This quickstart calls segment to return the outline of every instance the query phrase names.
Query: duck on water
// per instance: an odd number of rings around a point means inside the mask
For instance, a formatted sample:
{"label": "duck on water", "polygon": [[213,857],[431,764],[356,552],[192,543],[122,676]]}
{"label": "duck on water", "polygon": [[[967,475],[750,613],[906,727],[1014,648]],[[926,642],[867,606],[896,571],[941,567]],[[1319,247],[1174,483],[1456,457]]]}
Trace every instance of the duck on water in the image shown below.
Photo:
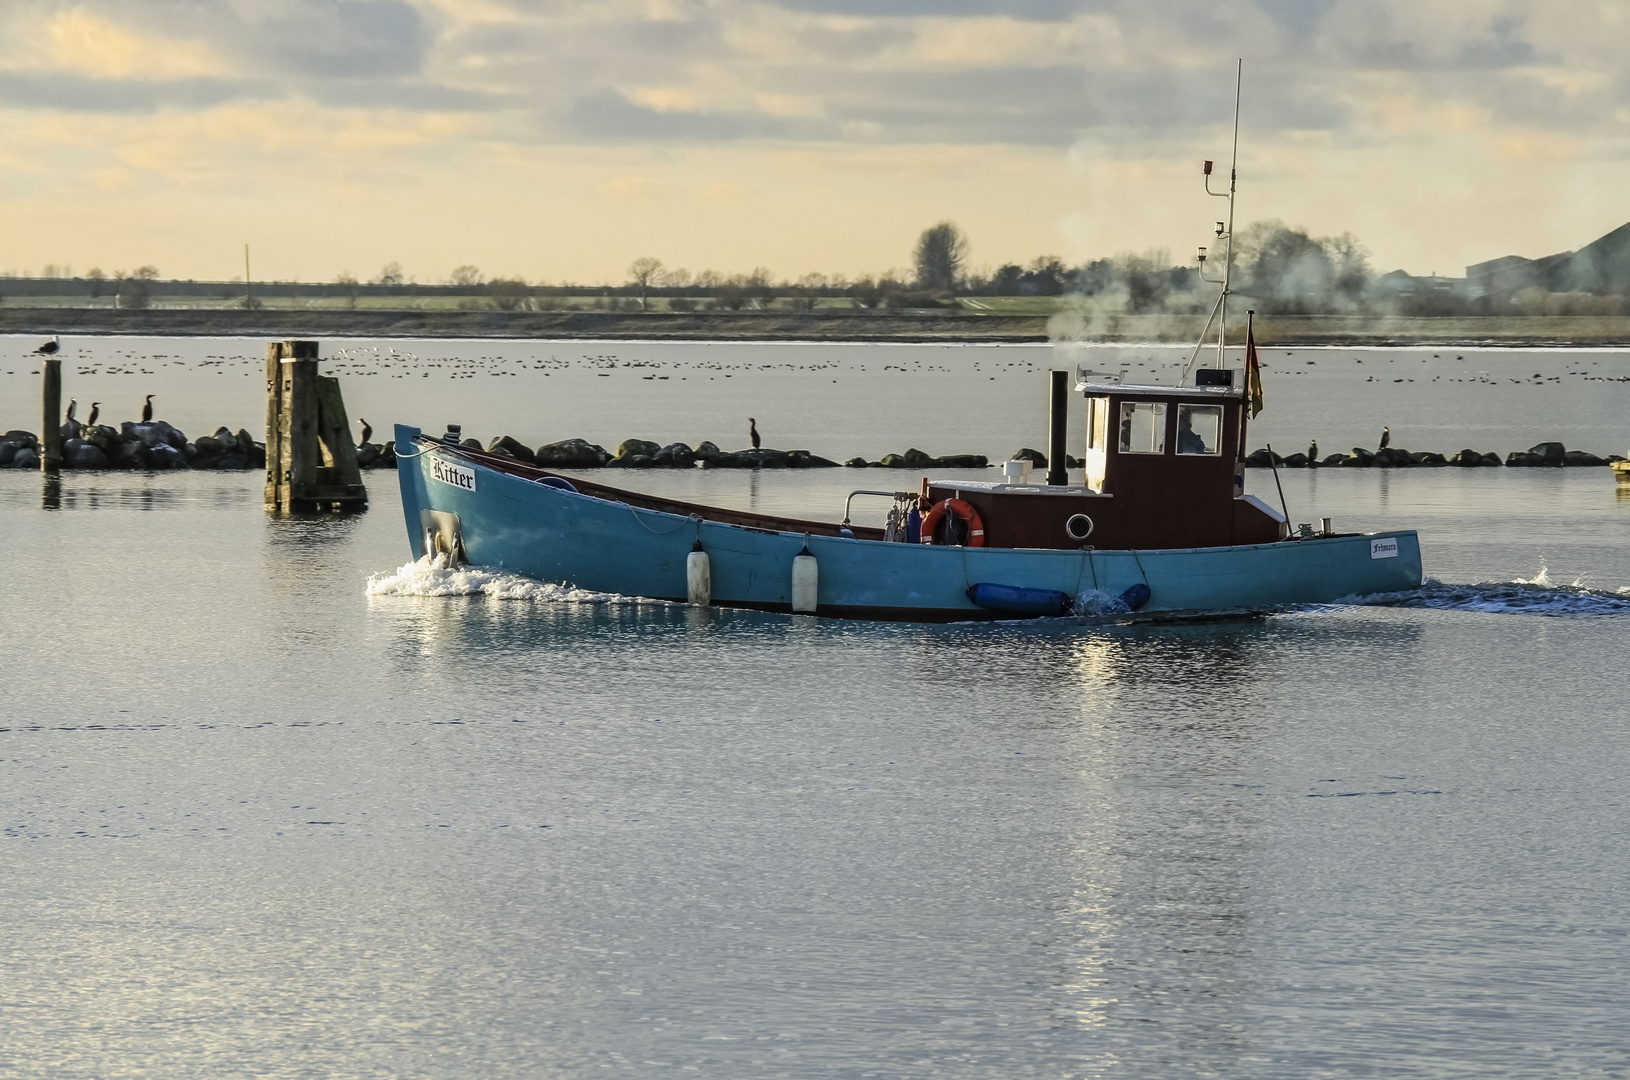
{"label": "duck on water", "polygon": [[[999,481],[938,480],[925,475],[915,491],[854,491],[839,521],[804,520],[721,508],[620,489],[460,444],[456,425],[440,440],[413,426],[397,425],[395,445],[408,538],[414,556],[499,566],[536,578],[600,592],[694,604],[854,618],[936,622],[1066,615],[1086,620],[1189,617],[1258,612],[1420,587],[1421,561],[1416,532],[1338,533],[1328,523],[1291,529],[1286,513],[1243,491],[1248,424],[1263,407],[1263,390],[1252,332],[1241,364],[1225,353],[1234,185],[1231,177],[1228,221],[1219,235],[1229,246],[1213,314],[1177,385],[1136,385],[1082,371],[1051,371],[1048,474],[1032,482],[1029,461],[1008,461]],[[1066,470],[1071,389],[1085,398],[1085,479],[1072,484]],[[891,500],[883,528],[852,525],[849,511],[855,498]],[[1194,367],[1214,325],[1216,358],[1209,367]]]}

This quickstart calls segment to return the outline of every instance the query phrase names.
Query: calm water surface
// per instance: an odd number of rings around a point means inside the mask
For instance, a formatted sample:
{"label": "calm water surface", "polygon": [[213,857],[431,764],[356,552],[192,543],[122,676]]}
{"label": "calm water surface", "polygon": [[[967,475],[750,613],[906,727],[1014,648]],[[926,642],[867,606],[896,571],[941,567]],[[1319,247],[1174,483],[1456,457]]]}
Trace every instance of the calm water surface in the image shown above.
{"label": "calm water surface", "polygon": [[[861,625],[618,601],[572,602],[513,578],[400,573],[407,542],[390,474],[372,474],[366,514],[308,521],[270,521],[261,512],[259,475],[65,475],[59,491],[35,475],[0,472],[7,709],[0,718],[0,1076],[103,1077],[1612,1077],[1630,1075],[1630,754],[1621,662],[1630,618],[1630,508],[1603,470],[1284,473],[1293,520],[1418,527],[1433,585],[1385,604],[1308,610],[1242,623],[1085,629],[1058,623],[959,627]],[[833,515],[855,472],[642,474],[641,484],[742,507]],[[1535,426],[1561,431],[1570,414],[1601,416],[1600,452],[1630,444],[1599,399],[1626,384],[1571,381],[1501,391]],[[253,427],[259,387],[211,397],[208,368],[170,376],[205,424]],[[474,398],[448,397],[461,379],[412,397],[481,433],[516,429]],[[1369,427],[1359,377],[1302,422],[1320,432]],[[658,435],[621,425],[622,403],[579,408],[575,431]],[[923,424],[895,389],[939,383],[877,381],[857,401]],[[857,454],[927,442],[880,429]],[[380,426],[416,416],[348,394]],[[32,420],[8,381],[4,427]],[[1041,435],[927,449],[1007,450]],[[1252,490],[1276,502],[1269,477],[1252,473]]]}

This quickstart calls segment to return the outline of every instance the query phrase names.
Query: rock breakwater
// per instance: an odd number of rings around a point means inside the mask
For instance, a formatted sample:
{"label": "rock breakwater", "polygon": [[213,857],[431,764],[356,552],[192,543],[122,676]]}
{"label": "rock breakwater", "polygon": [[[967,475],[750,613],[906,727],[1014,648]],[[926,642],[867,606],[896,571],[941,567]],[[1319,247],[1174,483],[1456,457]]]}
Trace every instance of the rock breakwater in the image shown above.
{"label": "rock breakwater", "polygon": [[1625,459],[1617,455],[1600,456],[1583,451],[1568,450],[1562,442],[1542,442],[1525,451],[1510,452],[1503,460],[1497,453],[1465,449],[1451,455],[1389,447],[1373,451],[1356,447],[1346,454],[1335,453],[1320,459],[1310,459],[1306,454],[1296,453],[1282,457],[1264,447],[1252,452],[1245,460],[1246,467],[1318,468],[1341,467],[1350,468],[1477,467],[1603,467]]}
{"label": "rock breakwater", "polygon": [[[213,434],[191,438],[168,422],[156,420],[147,422],[123,422],[118,428],[70,421],[62,426],[62,468],[81,471],[122,470],[202,470],[235,471],[265,468],[265,444],[255,440],[247,430],[218,427]],[[40,468],[41,442],[34,432],[13,429],[0,436],[0,468],[24,470]],[[363,444],[358,450],[359,463],[365,468],[382,468],[395,466],[394,448],[389,444]]]}
{"label": "rock breakwater", "polygon": [[493,438],[484,448],[478,439],[465,439],[462,445],[547,468],[572,469],[622,468],[637,469],[693,468],[722,469],[792,469],[852,467],[905,468],[985,468],[990,464],[986,456],[970,454],[935,457],[913,447],[901,454],[887,454],[875,462],[859,457],[840,463],[803,449],[783,450],[762,447],[728,451],[707,440],[694,446],[681,442],[663,444],[641,439],[626,439],[613,451],[581,438],[566,439],[532,448],[508,435]]}

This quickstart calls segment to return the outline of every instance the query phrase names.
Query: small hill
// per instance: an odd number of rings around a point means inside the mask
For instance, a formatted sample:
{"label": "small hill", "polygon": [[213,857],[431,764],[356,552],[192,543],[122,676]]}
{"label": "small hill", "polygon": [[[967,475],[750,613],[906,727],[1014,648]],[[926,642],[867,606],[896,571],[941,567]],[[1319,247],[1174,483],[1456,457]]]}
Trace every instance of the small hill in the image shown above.
{"label": "small hill", "polygon": [[1548,267],[1535,277],[1533,284],[1553,292],[1630,293],[1630,223],[1627,223]]}

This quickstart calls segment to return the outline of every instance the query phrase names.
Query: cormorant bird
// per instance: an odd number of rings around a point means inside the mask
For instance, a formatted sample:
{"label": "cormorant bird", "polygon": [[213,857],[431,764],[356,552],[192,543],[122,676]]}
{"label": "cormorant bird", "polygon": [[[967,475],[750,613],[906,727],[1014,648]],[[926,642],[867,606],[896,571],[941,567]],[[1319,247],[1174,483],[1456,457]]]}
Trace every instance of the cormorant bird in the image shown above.
{"label": "cormorant bird", "polygon": [[66,421],[71,424],[75,421],[75,415],[77,408],[77,399],[71,399],[66,411]]}
{"label": "cormorant bird", "polygon": [[756,419],[749,417],[750,430],[749,435],[753,450],[759,449],[761,445],[761,438],[756,428]]}
{"label": "cormorant bird", "polygon": [[55,355],[60,349],[60,337],[54,335],[51,341],[44,343],[34,350],[36,354],[48,356]]}
{"label": "cormorant bird", "polygon": [[144,405],[141,411],[141,423],[150,423],[153,418],[153,409],[152,402],[153,394],[147,394]]}
{"label": "cormorant bird", "polygon": [[369,442],[372,433],[372,429],[366,418],[359,418],[361,429],[361,434],[359,446],[365,445]]}
{"label": "cormorant bird", "polygon": [[99,402],[93,401],[90,412],[87,418],[86,425],[88,428],[96,425],[99,415]]}
{"label": "cormorant bird", "polygon": [[1384,425],[1380,437],[1378,449],[1386,449],[1390,443],[1390,428]]}
{"label": "cormorant bird", "polygon": [[1310,442],[1307,452],[1307,455],[1310,461],[1314,461],[1318,460],[1318,449],[1316,439]]}

